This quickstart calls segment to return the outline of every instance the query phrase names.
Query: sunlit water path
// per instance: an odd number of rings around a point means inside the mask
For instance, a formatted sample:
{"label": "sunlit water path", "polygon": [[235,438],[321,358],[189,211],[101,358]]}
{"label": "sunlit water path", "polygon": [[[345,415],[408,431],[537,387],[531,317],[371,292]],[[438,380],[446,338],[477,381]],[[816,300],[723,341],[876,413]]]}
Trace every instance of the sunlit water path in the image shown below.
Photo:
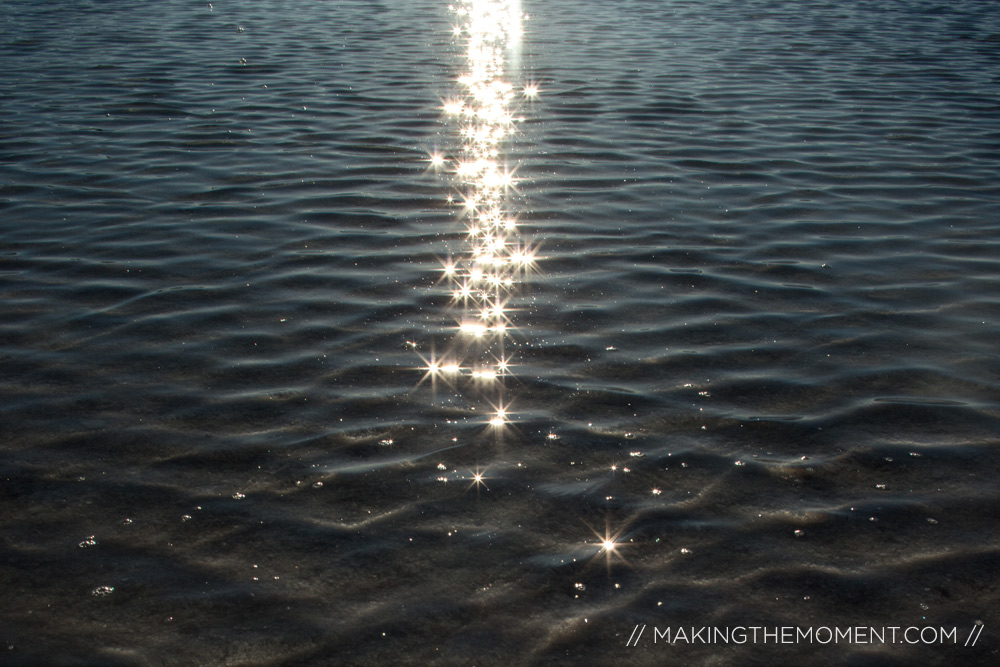
{"label": "sunlit water path", "polygon": [[516,202],[516,166],[510,163],[507,152],[518,123],[525,119],[518,115],[524,100],[534,99],[538,89],[529,83],[516,90],[511,64],[521,48],[522,20],[519,3],[510,1],[468,2],[451,7],[456,23],[453,32],[466,56],[455,94],[444,102],[443,109],[450,118],[450,130],[458,136],[453,155],[434,150],[429,159],[432,169],[446,173],[455,194],[448,194],[447,202],[458,207],[465,234],[461,244],[442,262],[443,284],[451,298],[450,311],[455,320],[451,339],[441,353],[434,343],[422,371],[436,392],[439,379],[458,395],[474,393],[473,401],[485,401],[483,413],[496,436],[502,439],[510,418],[509,399],[506,388],[516,363],[505,342],[517,329],[513,316],[522,300],[525,281],[537,264],[533,245],[518,229]]}

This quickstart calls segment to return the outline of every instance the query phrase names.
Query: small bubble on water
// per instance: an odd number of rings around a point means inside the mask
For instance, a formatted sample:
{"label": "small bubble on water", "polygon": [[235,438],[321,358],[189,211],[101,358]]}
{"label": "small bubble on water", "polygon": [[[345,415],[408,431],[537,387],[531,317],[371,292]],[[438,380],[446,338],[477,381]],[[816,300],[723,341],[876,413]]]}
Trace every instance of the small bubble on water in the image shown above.
{"label": "small bubble on water", "polygon": [[237,32],[241,33],[245,32],[245,28],[243,26],[238,26],[237,31]]}
{"label": "small bubble on water", "polygon": [[240,492],[235,492],[232,496],[232,498],[237,500],[241,500],[245,498],[245,494],[244,494]]}
{"label": "small bubble on water", "polygon": [[113,586],[102,585],[97,587],[91,591],[91,595],[98,597],[102,597],[110,595],[115,591]]}
{"label": "small bubble on water", "polygon": [[877,483],[875,486],[876,489],[885,490],[887,489],[887,484],[883,483]]}
{"label": "small bubble on water", "polygon": [[94,535],[89,536],[78,544],[79,548],[86,548],[94,546],[97,544],[96,540]]}
{"label": "small bubble on water", "polygon": [[181,518],[182,522],[185,522],[190,520],[194,517],[188,514],[184,514]]}
{"label": "small bubble on water", "polygon": [[126,526],[133,524],[133,520],[130,518],[124,518],[120,523],[121,525]]}
{"label": "small bubble on water", "polygon": [[938,520],[937,520],[933,518],[927,518],[927,522],[930,524],[935,525],[939,523]]}
{"label": "small bubble on water", "polygon": [[575,590],[579,591],[583,591],[587,588],[585,584],[581,582],[578,582],[574,584],[574,586]]}
{"label": "small bubble on water", "polygon": [[386,439],[380,440],[379,445],[384,446],[391,446],[394,444],[394,440],[390,438]]}
{"label": "small bubble on water", "polygon": [[318,489],[323,487],[323,483],[322,481],[318,481],[314,483],[313,482],[312,487]]}
{"label": "small bubble on water", "polygon": [[440,463],[437,465],[437,469],[440,470],[446,470],[447,468],[446,464]]}
{"label": "small bubble on water", "polygon": [[746,463],[745,462],[741,460],[736,460],[738,461],[735,461],[734,465],[742,467],[746,465]]}
{"label": "small bubble on water", "polygon": [[691,550],[685,547],[684,547],[680,549],[680,553],[685,554],[690,554],[692,553]]}
{"label": "small bubble on water", "polygon": [[798,538],[801,538],[805,536],[805,531],[800,529],[796,529],[795,531],[794,529],[794,536]]}

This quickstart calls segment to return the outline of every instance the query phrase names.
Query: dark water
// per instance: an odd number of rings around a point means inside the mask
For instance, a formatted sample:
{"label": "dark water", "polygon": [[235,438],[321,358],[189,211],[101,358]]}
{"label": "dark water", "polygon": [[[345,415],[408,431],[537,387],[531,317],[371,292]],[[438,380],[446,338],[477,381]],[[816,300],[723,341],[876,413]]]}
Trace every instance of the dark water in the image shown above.
{"label": "dark water", "polygon": [[[504,382],[511,423],[501,429],[485,426],[490,399],[470,382],[422,381],[421,358],[448,345],[455,308],[439,280],[442,259],[462,249],[464,235],[448,175],[427,169],[429,153],[458,146],[458,125],[441,112],[464,62],[445,0],[86,2],[8,0],[0,4],[0,601],[0,663],[21,665],[329,665],[992,664],[998,659],[1000,407],[1000,12],[994,3],[885,0],[829,2],[524,0],[525,31],[516,84],[537,82],[541,95],[520,105],[520,131],[505,149],[520,182],[511,203],[539,255],[537,269],[518,294],[508,346],[516,365]],[[957,627],[957,645],[652,644],[654,626]],[[599,551],[606,529],[620,544],[610,554]],[[626,645],[637,625],[649,626],[639,646]],[[963,646],[978,621],[984,628],[975,646]]]}

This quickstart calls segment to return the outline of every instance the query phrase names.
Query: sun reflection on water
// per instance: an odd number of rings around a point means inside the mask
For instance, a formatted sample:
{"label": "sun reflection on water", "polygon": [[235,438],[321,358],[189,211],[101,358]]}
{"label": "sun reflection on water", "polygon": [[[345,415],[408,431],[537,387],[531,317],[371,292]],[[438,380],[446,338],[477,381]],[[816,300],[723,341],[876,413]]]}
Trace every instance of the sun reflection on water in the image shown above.
{"label": "sun reflection on water", "polygon": [[466,54],[454,95],[443,102],[443,111],[462,141],[454,154],[433,151],[427,156],[428,168],[446,174],[460,194],[447,200],[458,208],[457,216],[464,224],[463,247],[440,266],[440,276],[456,314],[456,327],[452,329],[451,351],[424,360],[424,380],[430,378],[433,387],[440,375],[457,391],[468,385],[486,394],[493,411],[485,424],[500,435],[512,419],[504,391],[513,363],[504,345],[515,328],[512,302],[526,277],[534,270],[537,260],[535,247],[520,234],[517,216],[511,209],[519,180],[516,166],[507,162],[505,150],[520,120],[517,111],[519,101],[534,99],[538,94],[537,84],[529,83],[518,89],[511,80],[518,61],[522,16],[519,0],[463,0],[448,7],[457,19],[452,32]]}
{"label": "sun reflection on water", "polygon": [[622,552],[624,547],[628,546],[623,537],[628,527],[629,521],[616,530],[612,529],[610,514],[606,515],[604,530],[599,531],[590,526],[591,533],[597,538],[595,544],[598,550],[593,558],[599,558],[602,554],[605,558],[605,563],[610,576],[613,561],[619,561],[627,566],[627,562]]}

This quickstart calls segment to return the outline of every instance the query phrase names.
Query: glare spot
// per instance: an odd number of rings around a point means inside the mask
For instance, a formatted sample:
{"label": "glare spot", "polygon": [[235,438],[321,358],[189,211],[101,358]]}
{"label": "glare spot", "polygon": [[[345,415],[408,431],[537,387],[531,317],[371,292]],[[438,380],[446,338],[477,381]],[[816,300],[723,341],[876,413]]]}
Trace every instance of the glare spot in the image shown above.
{"label": "glare spot", "polygon": [[460,331],[465,334],[471,335],[477,337],[482,337],[487,332],[488,328],[483,324],[471,322],[465,322],[460,325]]}
{"label": "glare spot", "polygon": [[466,490],[469,490],[476,486],[477,490],[481,487],[488,489],[486,482],[485,470],[480,470],[477,465],[476,470],[471,475],[472,480]]}

